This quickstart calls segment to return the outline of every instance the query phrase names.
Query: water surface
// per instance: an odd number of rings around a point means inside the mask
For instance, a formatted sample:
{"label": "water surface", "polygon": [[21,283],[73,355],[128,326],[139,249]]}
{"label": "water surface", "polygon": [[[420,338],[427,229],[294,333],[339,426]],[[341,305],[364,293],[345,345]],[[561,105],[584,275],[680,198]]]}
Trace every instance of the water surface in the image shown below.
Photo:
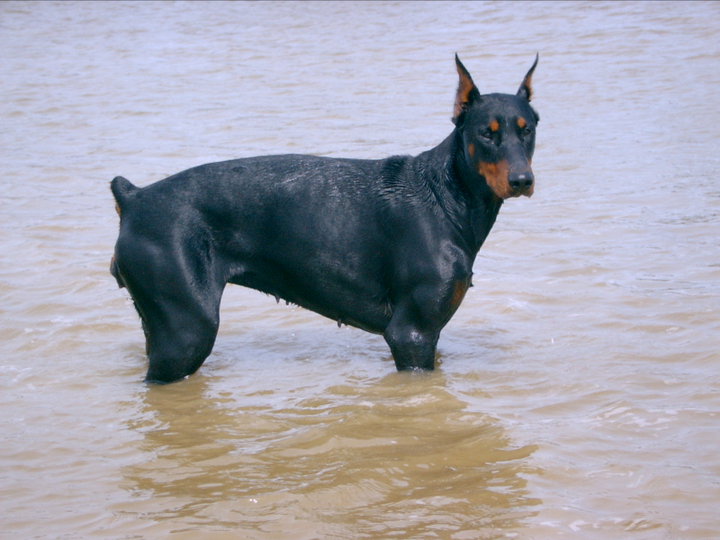
{"label": "water surface", "polygon": [[[687,3],[207,3],[0,3],[0,149],[3,165],[0,198],[0,437],[0,538],[352,538],[711,539],[720,528],[720,376],[718,372],[720,324],[720,161],[717,150],[720,120],[720,3]],[[440,338],[440,369],[423,377],[397,373],[383,340],[236,286],[227,288],[216,349],[198,374],[179,384],[151,388],[142,383],[146,365],[142,332],[130,301],[107,271],[118,226],[107,182],[120,173],[141,186],[203,162],[261,154],[295,152],[366,158],[418,153],[440,142],[450,131],[457,51],[482,91],[514,92],[539,50],[534,103],[541,115],[534,167],[538,183],[534,198],[508,201],[475,264],[475,285]]]}

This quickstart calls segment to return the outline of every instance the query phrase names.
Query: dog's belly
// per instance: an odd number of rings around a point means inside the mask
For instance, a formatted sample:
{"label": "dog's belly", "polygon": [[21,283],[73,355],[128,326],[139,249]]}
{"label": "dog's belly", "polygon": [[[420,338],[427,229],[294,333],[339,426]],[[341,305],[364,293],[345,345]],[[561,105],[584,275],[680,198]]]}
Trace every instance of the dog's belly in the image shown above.
{"label": "dog's belly", "polygon": [[274,296],[278,300],[282,300],[295,304],[343,324],[353,326],[372,333],[383,334],[390,320],[392,310],[387,293],[380,284],[369,279],[352,278],[345,275],[333,275],[331,270],[311,269],[302,266],[293,268],[268,261],[260,262],[256,260],[252,263],[237,265],[237,270],[229,280],[230,283],[246,286]]}

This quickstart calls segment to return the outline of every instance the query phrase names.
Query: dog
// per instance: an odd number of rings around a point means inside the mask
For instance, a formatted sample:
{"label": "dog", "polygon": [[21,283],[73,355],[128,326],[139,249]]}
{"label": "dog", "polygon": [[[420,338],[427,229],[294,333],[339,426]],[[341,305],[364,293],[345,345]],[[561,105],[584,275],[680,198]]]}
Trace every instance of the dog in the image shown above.
{"label": "dog", "polygon": [[142,321],[149,363],[146,378],[149,383],[172,383],[196,372],[211,352],[218,331],[220,298],[227,283],[246,286],[298,305],[336,321],[384,336],[398,370],[434,370],[438,336],[460,305],[471,283],[473,263],[506,198],[533,195],[535,181],[531,165],[539,116],[531,105],[533,76],[538,55],[515,94],[481,94],[458,56],[454,55],[459,81],[453,109],[454,130],[439,145],[416,156],[395,156],[377,160],[331,158],[306,155],[286,155],[251,157],[197,166],[140,189],[119,175],[110,182],[121,224],[110,269],[120,287],[127,287]]}

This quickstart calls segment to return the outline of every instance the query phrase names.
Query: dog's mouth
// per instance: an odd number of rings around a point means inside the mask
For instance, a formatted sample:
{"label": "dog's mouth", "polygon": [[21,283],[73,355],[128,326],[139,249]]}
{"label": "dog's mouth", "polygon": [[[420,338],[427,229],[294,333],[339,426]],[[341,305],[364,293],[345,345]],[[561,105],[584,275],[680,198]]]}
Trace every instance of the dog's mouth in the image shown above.
{"label": "dog's mouth", "polygon": [[523,196],[528,197],[532,197],[534,190],[534,183],[528,187],[514,188],[510,188],[510,193],[507,198],[517,198]]}

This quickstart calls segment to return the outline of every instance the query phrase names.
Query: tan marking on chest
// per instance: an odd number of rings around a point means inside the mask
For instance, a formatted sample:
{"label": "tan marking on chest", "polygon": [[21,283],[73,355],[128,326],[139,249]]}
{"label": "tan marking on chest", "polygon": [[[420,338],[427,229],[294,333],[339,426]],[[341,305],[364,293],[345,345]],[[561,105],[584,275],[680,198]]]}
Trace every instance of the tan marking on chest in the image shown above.
{"label": "tan marking on chest", "polygon": [[453,311],[457,310],[463,299],[467,291],[468,287],[468,280],[458,280],[454,283],[453,292],[451,299],[451,306]]}

